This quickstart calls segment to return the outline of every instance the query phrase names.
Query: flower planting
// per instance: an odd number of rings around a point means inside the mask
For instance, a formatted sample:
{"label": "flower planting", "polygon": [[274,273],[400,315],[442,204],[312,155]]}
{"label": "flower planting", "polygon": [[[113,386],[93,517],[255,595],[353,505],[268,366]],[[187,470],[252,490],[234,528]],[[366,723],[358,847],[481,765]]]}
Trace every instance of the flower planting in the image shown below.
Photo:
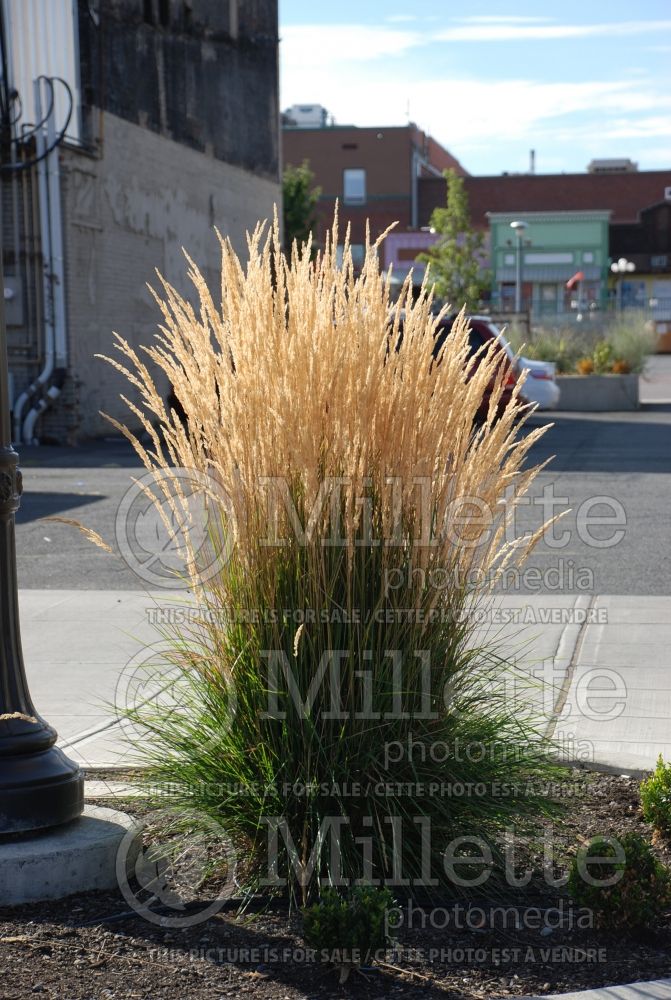
{"label": "flower planting", "polygon": [[613,374],[617,375],[642,373],[648,356],[655,351],[657,336],[650,322],[643,314],[628,312],[621,316],[600,320],[592,318],[580,324],[562,327],[537,326],[530,336],[524,336],[519,329],[512,328],[505,334],[517,350],[523,348],[523,354],[532,359],[555,362],[559,374]]}

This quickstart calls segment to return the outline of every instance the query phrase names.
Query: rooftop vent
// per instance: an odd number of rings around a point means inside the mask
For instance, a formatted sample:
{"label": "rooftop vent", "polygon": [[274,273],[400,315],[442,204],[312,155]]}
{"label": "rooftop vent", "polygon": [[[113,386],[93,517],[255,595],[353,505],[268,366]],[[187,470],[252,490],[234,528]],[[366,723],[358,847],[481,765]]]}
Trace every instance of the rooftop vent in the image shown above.
{"label": "rooftop vent", "polygon": [[326,108],[319,104],[296,104],[288,108],[284,113],[284,118],[287,123],[298,127],[313,128],[326,127],[328,114]]}
{"label": "rooftop vent", "polygon": [[615,174],[630,173],[638,171],[638,164],[628,158],[614,158],[610,159],[593,159],[588,165],[587,172],[594,174]]}

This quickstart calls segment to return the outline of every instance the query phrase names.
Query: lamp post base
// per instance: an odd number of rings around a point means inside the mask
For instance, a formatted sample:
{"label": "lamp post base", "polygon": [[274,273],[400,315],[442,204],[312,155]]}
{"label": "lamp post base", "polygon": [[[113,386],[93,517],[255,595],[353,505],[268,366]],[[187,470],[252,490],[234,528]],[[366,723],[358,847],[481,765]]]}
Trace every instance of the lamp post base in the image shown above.
{"label": "lamp post base", "polygon": [[127,885],[134,873],[142,845],[141,828],[132,817],[109,808],[88,806],[82,815],[66,826],[37,832],[33,835],[18,837],[0,846],[0,900],[3,906],[18,907],[43,901],[60,899],[83,892],[116,890]]}
{"label": "lamp post base", "polygon": [[84,779],[77,765],[66,757],[59,748],[52,746],[40,752],[5,756],[0,760],[0,835],[13,834],[64,824],[78,817],[84,808]]}
{"label": "lamp post base", "polygon": [[83,795],[84,781],[77,765],[66,757],[55,745],[57,734],[36,712],[31,699],[24,668],[20,636],[14,522],[22,489],[21,477],[17,467],[17,455],[10,446],[0,447],[0,836],[42,829],[67,823],[81,814],[84,806]]}

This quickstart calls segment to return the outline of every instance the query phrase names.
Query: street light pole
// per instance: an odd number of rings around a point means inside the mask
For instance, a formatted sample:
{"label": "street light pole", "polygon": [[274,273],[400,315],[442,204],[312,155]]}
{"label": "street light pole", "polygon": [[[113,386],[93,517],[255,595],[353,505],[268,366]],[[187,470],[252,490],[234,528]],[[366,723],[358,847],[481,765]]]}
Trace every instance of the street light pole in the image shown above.
{"label": "street light pole", "polygon": [[18,456],[12,447],[8,383],[8,366],[4,303],[4,285],[0,249],[0,835],[41,829],[61,824],[77,818],[83,811],[83,777],[77,765],[66,757],[55,745],[57,735],[54,729],[36,713],[29,691],[24,668],[20,636],[15,539],[15,514],[19,506],[22,489],[21,474],[17,467]]}
{"label": "street light pole", "polygon": [[623,257],[611,264],[611,272],[617,276],[616,300],[616,305],[617,311],[621,312],[623,308],[622,295],[622,287],[623,275],[627,273],[633,273],[635,270],[635,264]]}
{"label": "street light pole", "polygon": [[522,297],[522,245],[523,235],[528,226],[526,222],[519,220],[510,223],[511,228],[514,230],[517,242],[516,249],[516,272],[515,295],[515,313],[521,313]]}

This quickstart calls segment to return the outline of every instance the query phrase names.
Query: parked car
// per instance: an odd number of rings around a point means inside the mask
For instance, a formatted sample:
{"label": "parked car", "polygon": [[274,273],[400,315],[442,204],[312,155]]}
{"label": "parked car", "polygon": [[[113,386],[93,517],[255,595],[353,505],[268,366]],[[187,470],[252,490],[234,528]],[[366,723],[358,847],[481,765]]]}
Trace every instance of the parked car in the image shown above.
{"label": "parked car", "polygon": [[526,369],[527,375],[520,391],[521,398],[528,403],[536,403],[539,410],[551,410],[559,406],[560,390],[556,380],[556,365],[552,362],[539,361],[521,356],[516,358],[514,351],[499,328],[486,316],[469,316],[468,321],[472,329],[477,331],[482,336],[488,336],[498,339],[515,369],[516,375],[520,375]]}
{"label": "parked car", "polygon": [[517,367],[518,375],[524,369],[528,369],[525,381],[519,394],[528,402],[537,403],[539,410],[549,410],[556,409],[559,403],[560,395],[560,389],[556,381],[556,365],[552,362],[539,361],[521,356],[517,359]]}
{"label": "parked car", "polygon": [[[514,355],[509,353],[509,346],[498,330],[490,321],[488,317],[476,316],[467,317],[469,328],[469,353],[472,358],[484,346],[495,340],[499,342],[502,355],[501,362],[505,365],[506,371],[503,389],[499,399],[497,410],[499,416],[510,401],[517,379],[515,368],[513,362]],[[457,313],[444,316],[437,329],[433,351],[434,359],[438,355],[457,318]],[[491,395],[494,385],[493,380],[485,391],[475,419],[483,422],[487,417]],[[403,339],[402,322],[396,349],[398,351]]]}

